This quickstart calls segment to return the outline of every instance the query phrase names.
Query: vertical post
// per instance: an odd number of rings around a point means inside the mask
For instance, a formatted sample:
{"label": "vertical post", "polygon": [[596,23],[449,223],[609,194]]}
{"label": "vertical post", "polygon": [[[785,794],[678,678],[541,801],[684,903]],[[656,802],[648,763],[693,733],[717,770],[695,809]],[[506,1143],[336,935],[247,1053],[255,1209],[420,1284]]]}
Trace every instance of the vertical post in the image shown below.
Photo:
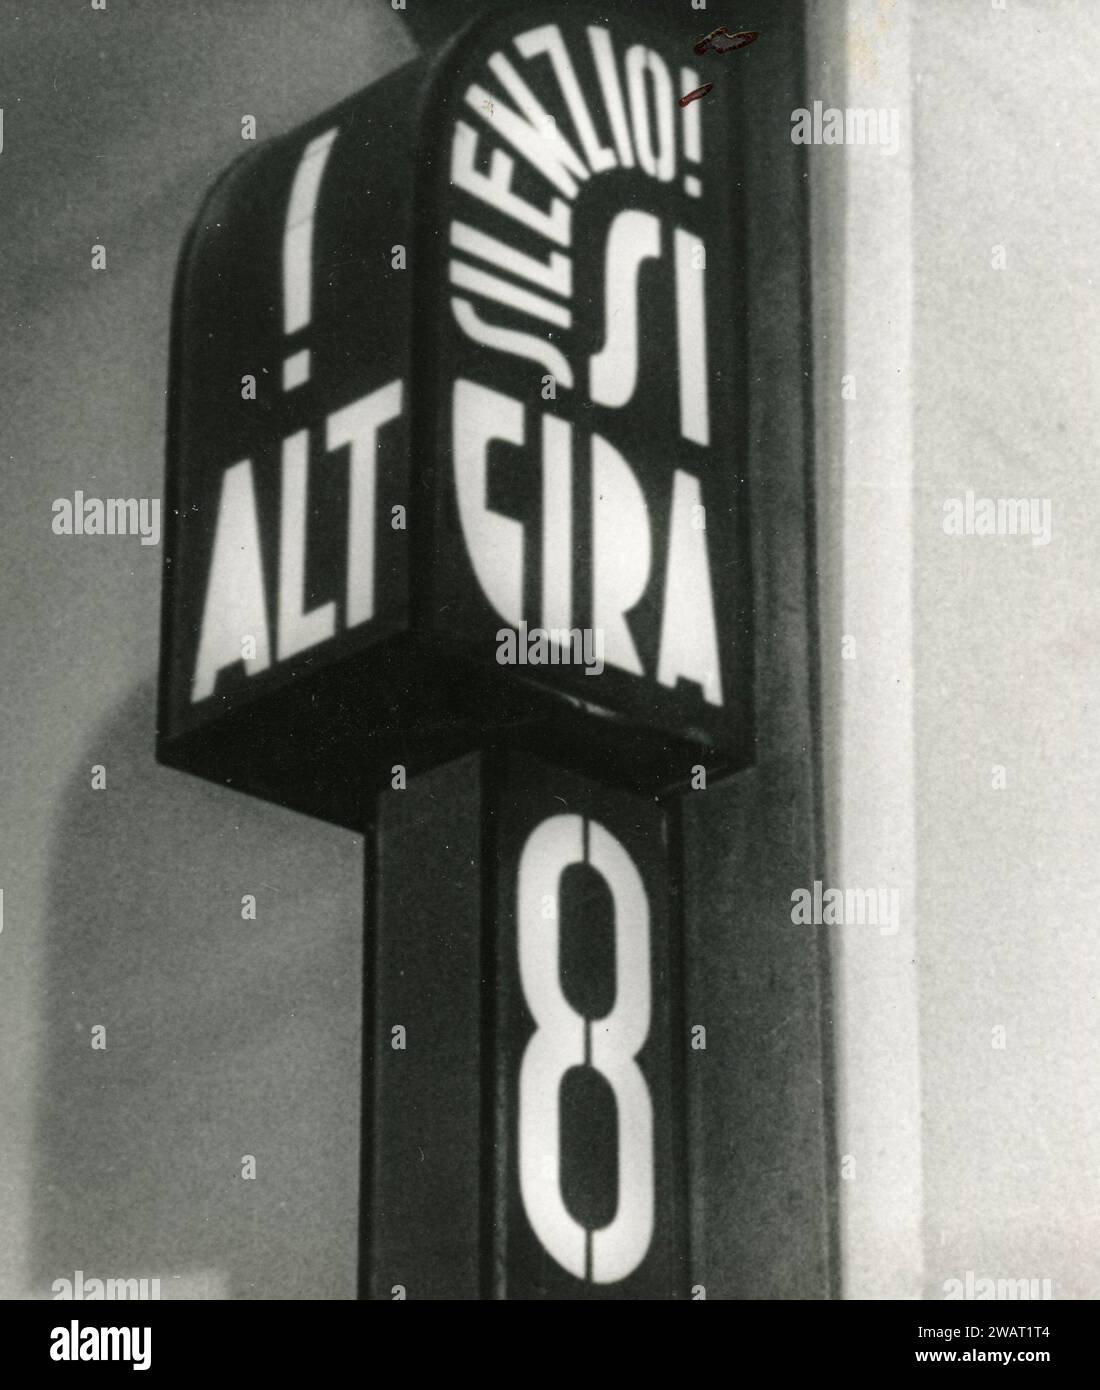
{"label": "vertical post", "polygon": [[480,1295],[481,1210],[479,1184],[483,1154],[480,1116],[481,1018],[484,996],[481,931],[482,861],[479,758],[471,756],[411,780],[405,790],[380,793],[372,832],[366,836],[363,1071],[360,1297],[477,1299]]}
{"label": "vertical post", "polygon": [[374,832],[367,835],[360,1298],[688,1298],[686,1104],[681,1082],[684,1042],[681,969],[666,811],[651,800],[614,790],[519,754],[496,750],[421,776],[401,792],[381,794]]}
{"label": "vertical post", "polygon": [[[751,385],[725,428],[742,441],[752,509],[754,653],[739,673],[752,684],[756,726],[754,766],[660,805],[501,751],[470,758],[382,798],[377,849],[374,1062],[377,1071],[370,1297],[390,1297],[397,1283],[412,1297],[552,1297],[827,1298],[838,1289],[827,944],[818,930],[791,922],[792,891],[825,877],[818,756],[812,440],[808,390],[808,264],[803,152],[790,141],[789,112],[804,102],[802,6],[753,5],[737,22],[762,33],[747,66],[717,71],[737,95],[737,177],[731,189],[736,265],[749,290],[738,299],[736,362]],[[630,870],[614,890],[590,858],[593,824],[613,835],[640,876],[649,912],[651,1008],[645,1042],[618,1060],[643,1078],[652,1109],[653,1230],[640,1260],[619,1280],[600,1283],[595,1233],[612,1228],[620,1208],[620,1137],[639,1133],[595,1060],[593,1023],[614,1007],[608,982],[621,983],[622,951],[607,949]],[[558,914],[538,923],[557,938],[559,969],[540,980],[539,950],[525,975],[519,964],[525,922],[520,867],[537,831],[557,819],[524,871],[546,877],[528,904],[558,903]],[[558,1108],[539,1115],[539,1085],[528,1087],[536,1117],[524,1127],[522,1073],[540,1034],[538,1010],[549,1010],[560,1025],[546,1074],[557,1066]],[[401,1088],[436,1066],[421,1084],[438,1099],[450,1166],[437,1170],[431,1115]],[[405,1054],[392,1049],[388,1032],[400,1012],[416,1020]],[[521,1151],[542,1140],[525,1188]],[[426,1040],[442,1051],[432,1064],[411,1054]],[[439,989],[442,968],[468,1015]]]}

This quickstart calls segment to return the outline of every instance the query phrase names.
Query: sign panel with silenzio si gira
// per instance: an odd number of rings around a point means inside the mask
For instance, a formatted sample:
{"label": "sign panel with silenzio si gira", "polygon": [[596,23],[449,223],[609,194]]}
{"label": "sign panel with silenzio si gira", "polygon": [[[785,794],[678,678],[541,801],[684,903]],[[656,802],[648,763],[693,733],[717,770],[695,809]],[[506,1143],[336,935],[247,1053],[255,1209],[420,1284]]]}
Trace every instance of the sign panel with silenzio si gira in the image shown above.
{"label": "sign panel with silenzio si gira", "polygon": [[752,675],[738,252],[730,191],[738,172],[723,87],[681,109],[676,97],[698,85],[693,55],[642,25],[536,5],[475,21],[443,55],[404,68],[286,137],[239,161],[215,188],[194,227],[178,274],[169,434],[169,512],[159,745],[164,761],[354,827],[362,826],[365,798],[399,761],[411,773],[500,737],[627,788],[657,794],[688,784],[696,764],[718,774],[752,761]]}
{"label": "sign panel with silenzio si gira", "polygon": [[[769,0],[766,60],[680,107],[703,84],[688,10],[664,34],[624,7],[499,3],[437,49],[239,161],[216,183],[191,230],[177,274],[170,376],[166,558],[157,744],[162,762],[362,832],[365,842],[359,1296],[373,1299],[820,1297],[833,1283],[822,960],[816,946],[770,925],[789,914],[789,883],[818,879],[808,562],[804,170],[783,130],[803,61],[802,5]],[[748,470],[755,486],[754,577],[749,566]]]}

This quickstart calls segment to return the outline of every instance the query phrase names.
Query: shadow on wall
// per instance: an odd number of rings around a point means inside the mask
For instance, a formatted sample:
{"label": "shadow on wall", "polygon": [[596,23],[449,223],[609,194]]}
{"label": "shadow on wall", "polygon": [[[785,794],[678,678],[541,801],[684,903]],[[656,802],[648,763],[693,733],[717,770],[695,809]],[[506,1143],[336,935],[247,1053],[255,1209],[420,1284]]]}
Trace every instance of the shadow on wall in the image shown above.
{"label": "shadow on wall", "polygon": [[[53,846],[44,985],[46,1051],[40,1067],[36,1151],[34,1280],[44,1298],[58,1278],[161,1278],[161,1297],[354,1298],[357,1197],[362,843],[359,837],[157,766],[152,759],[154,688],[148,681],[105,721],[65,788]],[[92,790],[92,768],[105,766],[107,787]],[[244,895],[256,898],[256,920],[242,919]],[[242,1176],[252,1155],[256,1178]]]}

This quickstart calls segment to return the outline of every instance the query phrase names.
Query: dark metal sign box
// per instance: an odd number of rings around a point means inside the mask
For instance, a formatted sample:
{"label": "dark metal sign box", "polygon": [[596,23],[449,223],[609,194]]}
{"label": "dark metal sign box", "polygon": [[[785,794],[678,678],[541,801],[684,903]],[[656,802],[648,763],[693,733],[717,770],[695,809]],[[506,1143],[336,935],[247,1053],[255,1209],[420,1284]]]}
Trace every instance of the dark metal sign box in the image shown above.
{"label": "dark metal sign box", "polygon": [[678,98],[701,83],[691,49],[624,18],[596,25],[574,11],[538,6],[478,20],[430,62],[413,62],[294,132],[239,160],[212,190],[190,234],[177,276],[170,389],[166,569],[158,744],[161,761],[360,829],[367,797],[401,763],[409,775],[492,740],[540,751],[601,779],[652,795],[687,785],[700,764],[712,775],[752,762],[752,646],[745,451],[744,293],[738,163],[725,82],[684,107]]}

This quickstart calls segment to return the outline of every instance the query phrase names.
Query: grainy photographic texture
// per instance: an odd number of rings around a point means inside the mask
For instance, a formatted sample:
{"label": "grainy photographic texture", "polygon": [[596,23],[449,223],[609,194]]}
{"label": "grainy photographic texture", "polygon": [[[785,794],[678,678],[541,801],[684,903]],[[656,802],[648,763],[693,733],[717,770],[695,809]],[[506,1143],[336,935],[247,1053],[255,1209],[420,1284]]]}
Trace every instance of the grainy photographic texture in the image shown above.
{"label": "grainy photographic texture", "polygon": [[[490,0],[4,1],[0,8],[0,290],[4,305],[0,615],[4,678],[0,835],[0,1297],[55,1302],[342,1300],[1041,1301],[1092,1299],[1100,1288],[1096,878],[1095,589],[1095,150],[1087,138],[1100,43],[1080,6],[1012,0],[649,0]],[[130,1309],[126,1339],[94,1341],[64,1317],[43,1358],[156,1364]],[[1041,1360],[1039,1334],[1010,1341],[974,1315],[958,1358]],[[930,1313],[918,1342],[952,1341]]]}

